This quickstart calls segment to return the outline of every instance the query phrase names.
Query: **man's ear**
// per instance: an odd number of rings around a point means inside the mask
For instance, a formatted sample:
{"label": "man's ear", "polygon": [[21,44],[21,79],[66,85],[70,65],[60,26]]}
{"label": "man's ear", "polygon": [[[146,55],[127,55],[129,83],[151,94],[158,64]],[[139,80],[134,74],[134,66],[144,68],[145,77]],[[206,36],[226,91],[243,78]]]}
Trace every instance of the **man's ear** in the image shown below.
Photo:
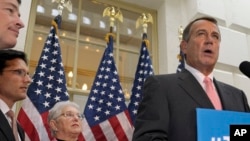
{"label": "man's ear", "polygon": [[182,40],[180,44],[180,48],[183,53],[186,54],[187,46],[187,42],[183,40]]}

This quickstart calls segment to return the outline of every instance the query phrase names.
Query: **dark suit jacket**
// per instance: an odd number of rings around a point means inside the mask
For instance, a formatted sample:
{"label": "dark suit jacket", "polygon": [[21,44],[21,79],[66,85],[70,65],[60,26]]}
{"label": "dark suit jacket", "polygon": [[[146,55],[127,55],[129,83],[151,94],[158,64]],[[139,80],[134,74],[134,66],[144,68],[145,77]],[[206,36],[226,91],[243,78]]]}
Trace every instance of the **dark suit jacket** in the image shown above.
{"label": "dark suit jacket", "polygon": [[[2,111],[0,109],[0,123],[1,121],[0,126],[0,141],[15,141],[15,140],[12,130],[11,126],[10,126],[8,121]],[[24,132],[20,125],[17,122],[17,126],[20,138],[21,138],[21,141],[24,141]]]}
{"label": "dark suit jacket", "polygon": [[[143,91],[144,98],[143,99],[139,106],[138,113],[135,123],[135,129],[133,137],[133,141],[150,141],[154,140],[161,141],[197,141],[196,124],[196,108],[205,108],[214,109],[214,108],[207,95],[199,83],[191,73],[185,70],[183,72],[175,74],[161,75],[148,77],[144,84]],[[248,103],[245,95],[243,91],[214,79],[214,83],[220,97],[223,109],[233,111],[248,112],[250,111]]]}

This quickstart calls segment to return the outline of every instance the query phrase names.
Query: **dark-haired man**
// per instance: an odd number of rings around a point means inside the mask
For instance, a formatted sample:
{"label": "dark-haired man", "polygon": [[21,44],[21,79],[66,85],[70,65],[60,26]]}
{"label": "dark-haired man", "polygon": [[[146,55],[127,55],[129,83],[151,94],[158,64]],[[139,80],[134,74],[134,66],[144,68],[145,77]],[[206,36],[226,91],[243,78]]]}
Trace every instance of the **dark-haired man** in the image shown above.
{"label": "dark-haired man", "polygon": [[10,110],[13,113],[12,109],[15,103],[16,102],[22,100],[26,98],[28,85],[31,83],[31,78],[29,77],[29,73],[28,69],[26,56],[24,52],[19,51],[11,49],[2,49],[4,50],[0,50],[0,122],[1,120],[0,129],[0,140],[3,141],[12,141],[16,140],[20,141],[24,141],[24,132],[22,128],[21,128],[19,124],[17,124],[17,129],[18,131],[15,137],[14,133],[15,133],[12,129],[12,120],[13,120],[9,114]]}

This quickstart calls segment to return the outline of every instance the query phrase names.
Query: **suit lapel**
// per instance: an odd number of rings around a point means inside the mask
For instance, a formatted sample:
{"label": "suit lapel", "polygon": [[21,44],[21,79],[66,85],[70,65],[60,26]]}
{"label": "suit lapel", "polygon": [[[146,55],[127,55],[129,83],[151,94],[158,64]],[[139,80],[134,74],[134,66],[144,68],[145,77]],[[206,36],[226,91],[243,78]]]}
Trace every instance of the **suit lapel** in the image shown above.
{"label": "suit lapel", "polygon": [[6,139],[9,140],[15,140],[13,135],[12,130],[10,126],[8,121],[2,111],[0,109],[0,120],[1,122],[0,127],[0,131],[1,129],[4,134]]}
{"label": "suit lapel", "polygon": [[223,84],[219,82],[214,79],[214,83],[218,93],[219,97],[220,97],[223,109],[228,109],[233,108],[229,105],[232,105],[232,102],[231,102],[233,98],[233,96],[231,96],[231,92],[232,93],[230,90],[226,89],[225,89]]}
{"label": "suit lapel", "polygon": [[187,93],[201,108],[214,108],[207,95],[203,89],[200,85],[199,83],[191,73],[186,70],[185,70],[181,73],[179,73],[179,84]]}

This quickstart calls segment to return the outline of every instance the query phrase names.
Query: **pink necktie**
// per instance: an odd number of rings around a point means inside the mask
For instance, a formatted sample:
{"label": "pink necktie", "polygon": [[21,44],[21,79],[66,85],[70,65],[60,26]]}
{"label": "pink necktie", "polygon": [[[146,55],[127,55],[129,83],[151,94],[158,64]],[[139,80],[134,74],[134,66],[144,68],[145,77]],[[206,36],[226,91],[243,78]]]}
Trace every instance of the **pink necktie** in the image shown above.
{"label": "pink necktie", "polygon": [[214,106],[216,110],[221,110],[222,108],[219,96],[218,95],[212,84],[212,80],[208,77],[206,77],[204,78],[205,88],[206,92],[210,100]]}
{"label": "pink necktie", "polygon": [[13,133],[15,137],[15,141],[19,141],[18,133],[17,128],[16,122],[14,114],[15,113],[11,110],[10,109],[7,113],[7,116],[11,118],[11,122]]}

